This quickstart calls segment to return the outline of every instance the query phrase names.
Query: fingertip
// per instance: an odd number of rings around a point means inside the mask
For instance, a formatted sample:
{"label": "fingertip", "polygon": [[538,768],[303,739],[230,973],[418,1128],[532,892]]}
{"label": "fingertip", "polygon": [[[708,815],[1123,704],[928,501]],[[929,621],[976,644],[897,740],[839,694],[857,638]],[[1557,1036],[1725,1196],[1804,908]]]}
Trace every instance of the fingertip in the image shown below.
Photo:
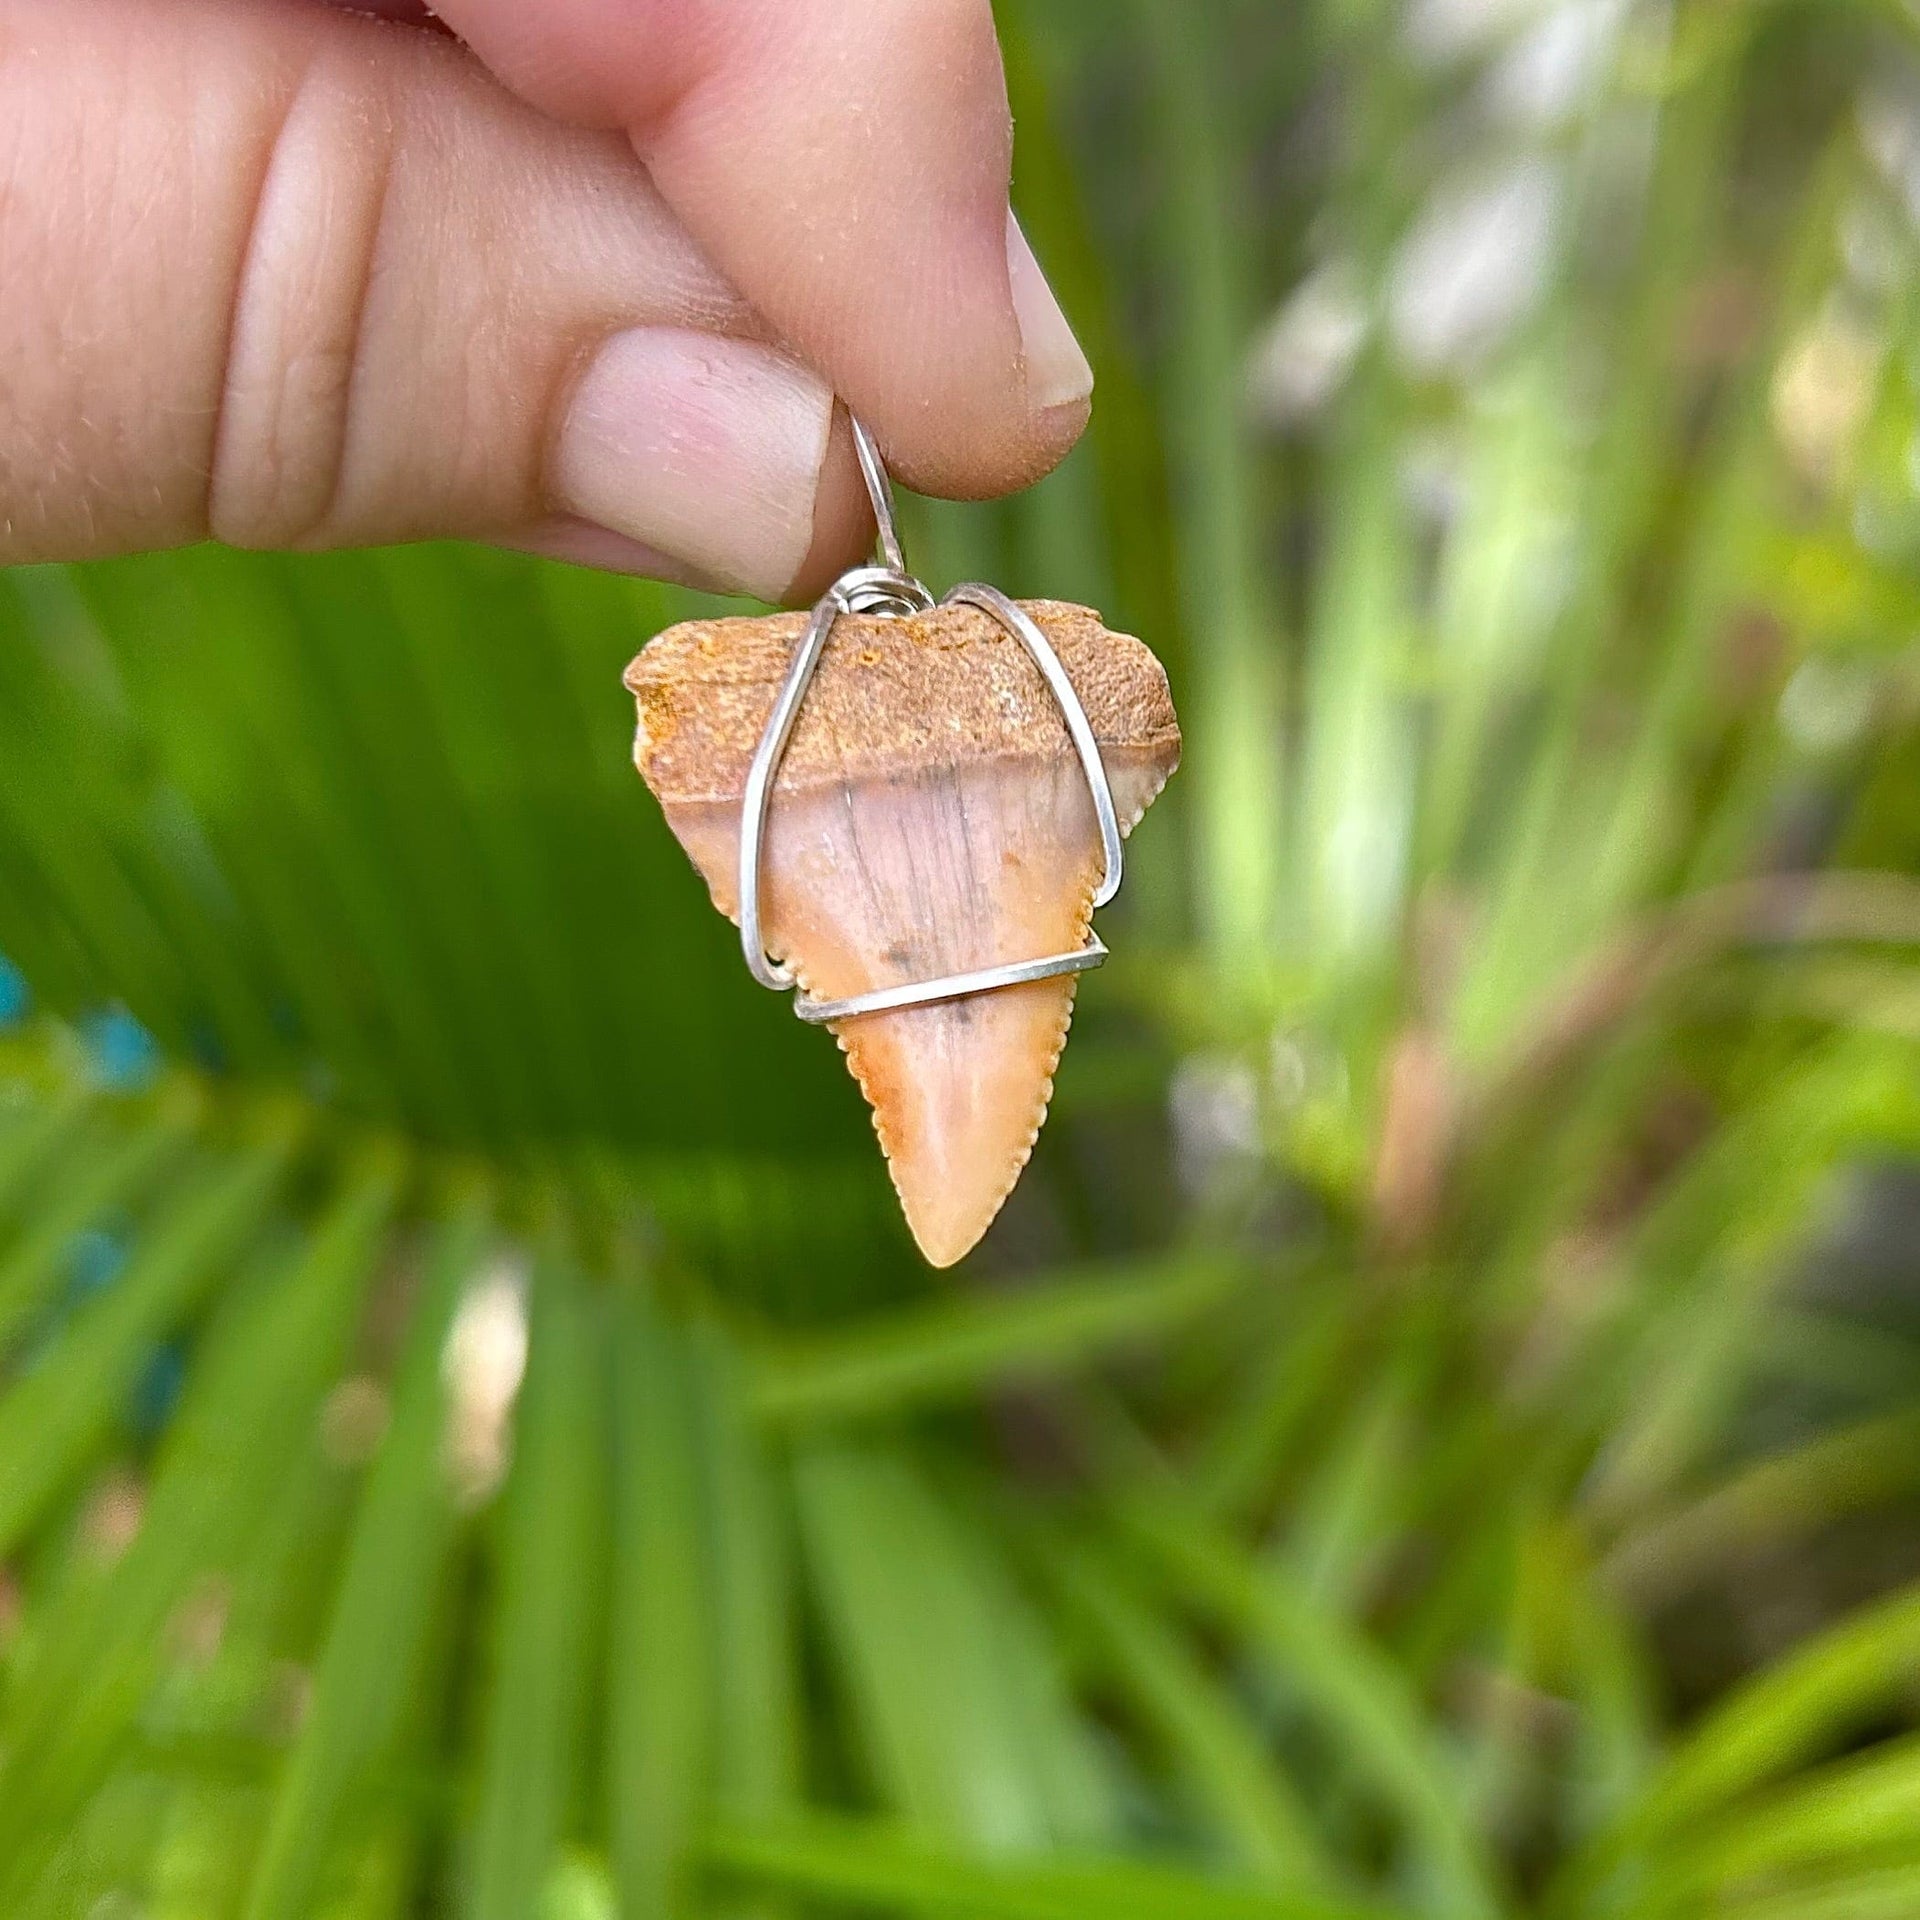
{"label": "fingertip", "polygon": [[866,419],[892,475],[901,484],[929,496],[959,501],[989,501],[1023,490],[1049,475],[1082,438],[1091,417],[1091,397],[1060,404],[983,429],[951,416],[946,430],[932,432],[922,420],[910,421],[904,439],[883,414]]}

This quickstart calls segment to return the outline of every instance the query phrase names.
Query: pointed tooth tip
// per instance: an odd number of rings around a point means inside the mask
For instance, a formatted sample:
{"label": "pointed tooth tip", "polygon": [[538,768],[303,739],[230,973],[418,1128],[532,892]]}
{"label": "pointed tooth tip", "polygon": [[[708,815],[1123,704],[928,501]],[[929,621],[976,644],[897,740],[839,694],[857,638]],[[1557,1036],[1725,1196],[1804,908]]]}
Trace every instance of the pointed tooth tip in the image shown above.
{"label": "pointed tooth tip", "polygon": [[896,1050],[909,1061],[916,1053],[914,1014],[875,1016],[868,1025],[868,1045],[849,1044],[858,1022],[836,1029],[836,1037],[867,1102],[889,1176],[914,1241],[930,1265],[940,1270],[958,1263],[987,1235],[1028,1166],[1051,1107],[1057,1069],[1070,1031],[1077,998],[1077,978],[1066,976],[1000,991],[1007,997],[976,996],[1003,1021],[1013,1021],[1016,1043],[1004,1058],[1026,1064],[991,1106],[996,1123],[972,1133],[960,1168],[938,1150],[956,1136],[949,1127],[913,1130],[911,1112],[888,1093],[905,1082],[938,1085],[935,1062],[907,1074],[883,1064]]}
{"label": "pointed tooth tip", "polygon": [[[872,1053],[849,1045],[849,1027],[834,1030],[842,1051],[868,1105],[884,1163],[912,1239],[925,1261],[936,1270],[954,1266],[978,1245],[996,1219],[1031,1154],[1042,1123],[1052,1082],[1049,1078],[1024,1151],[1018,1154],[1010,1168],[996,1156],[983,1163],[995,1170],[985,1181],[976,1175],[964,1192],[952,1173],[933,1180],[891,1130],[901,1121],[893,1101],[872,1074]],[[872,1017],[875,1027],[899,1018],[884,1015]]]}
{"label": "pointed tooth tip", "polygon": [[929,1265],[939,1270],[954,1266],[979,1244],[1000,1214],[1025,1164],[1024,1155],[1020,1165],[988,1196],[984,1191],[971,1197],[964,1209],[937,1204],[948,1196],[925,1197],[909,1193],[890,1161],[889,1172],[913,1241]]}
{"label": "pointed tooth tip", "polygon": [[929,1265],[939,1270],[955,1265],[978,1245],[998,1217],[1028,1157],[1022,1156],[1020,1165],[989,1191],[984,1187],[965,1198],[965,1205],[956,1204],[950,1191],[924,1195],[910,1189],[901,1178],[897,1163],[889,1159],[889,1173],[912,1238]]}
{"label": "pointed tooth tip", "polygon": [[990,1221],[969,1234],[941,1233],[932,1227],[918,1223],[910,1210],[906,1215],[909,1230],[922,1257],[930,1267],[940,1271],[954,1266],[970,1252],[984,1236]]}

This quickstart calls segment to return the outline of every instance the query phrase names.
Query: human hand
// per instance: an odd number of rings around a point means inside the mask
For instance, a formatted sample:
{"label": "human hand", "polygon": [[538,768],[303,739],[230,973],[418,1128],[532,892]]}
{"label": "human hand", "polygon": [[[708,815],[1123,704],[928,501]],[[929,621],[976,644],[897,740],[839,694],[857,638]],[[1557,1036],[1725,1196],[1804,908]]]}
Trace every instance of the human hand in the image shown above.
{"label": "human hand", "polygon": [[[443,0],[437,10],[460,37],[293,0],[0,0],[0,562],[80,558],[202,540],[305,549],[458,535],[775,597],[810,593],[866,549],[872,529],[840,397],[863,417],[901,479],[929,492],[980,498],[1028,483],[1057,462],[1085,426],[1092,374],[1007,209],[1011,128],[988,0]],[[419,14],[418,0],[382,0],[387,15]]]}

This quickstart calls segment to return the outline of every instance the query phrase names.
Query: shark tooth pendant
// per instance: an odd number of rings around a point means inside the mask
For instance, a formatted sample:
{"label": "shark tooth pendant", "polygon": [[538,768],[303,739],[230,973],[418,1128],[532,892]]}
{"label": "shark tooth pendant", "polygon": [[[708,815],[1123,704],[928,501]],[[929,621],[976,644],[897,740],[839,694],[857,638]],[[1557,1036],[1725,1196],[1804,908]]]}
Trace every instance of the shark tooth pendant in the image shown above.
{"label": "shark tooth pendant", "polygon": [[1139,641],[1109,632],[1089,609],[1053,602],[1016,603],[982,584],[959,587],[939,604],[905,570],[893,528],[889,485],[873,444],[856,423],[856,442],[875,506],[885,563],[844,574],[811,613],[687,622],[660,634],[626,670],[638,704],[635,763],[723,913],[740,925],[748,966],[763,985],[796,988],[795,1012],[834,1031],[867,1100],[911,1232],[932,1265],[952,1265],[984,1235],[1025,1166],[1046,1112],[1080,974],[1106,957],[1090,920],[1119,887],[1122,841],[1178,765],[1180,737],[1163,668]]}

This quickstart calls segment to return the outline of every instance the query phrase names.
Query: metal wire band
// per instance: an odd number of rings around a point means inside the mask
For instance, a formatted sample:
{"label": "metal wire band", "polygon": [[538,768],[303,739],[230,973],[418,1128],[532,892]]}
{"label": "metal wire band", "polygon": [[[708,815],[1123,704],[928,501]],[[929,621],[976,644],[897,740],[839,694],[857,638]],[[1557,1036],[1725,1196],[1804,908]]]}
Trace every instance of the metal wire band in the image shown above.
{"label": "metal wire band", "polygon": [[[744,793],[739,856],[740,923],[743,954],[754,978],[774,991],[796,985],[793,970],[766,955],[760,908],[760,873],[767,820],[775,779],[808,687],[840,614],[881,606],[889,596],[923,608],[933,604],[923,585],[890,566],[858,569],[840,579],[817,603],[779,691],[751,763]],[[1057,701],[1087,777],[1102,841],[1105,868],[1092,904],[1097,908],[1111,900],[1122,882],[1123,844],[1108,778],[1085,710],[1047,636],[1018,605],[990,585],[970,582],[951,591],[940,605],[966,604],[985,612],[1021,642]],[[1104,945],[1090,929],[1086,945],[1072,952],[998,965],[825,1002],[797,992],[793,1008],[800,1019],[817,1025],[961,997],[1098,967],[1108,955]]]}
{"label": "metal wire band", "polygon": [[878,990],[836,1001],[817,1000],[803,992],[796,993],[793,1010],[802,1021],[821,1024],[964,997],[1062,975],[1091,970],[1104,962],[1110,950],[1090,931],[1087,945],[1067,953],[1025,962],[1006,963],[925,982]]}
{"label": "metal wire band", "polygon": [[879,548],[885,568],[899,576],[907,577],[904,557],[896,526],[891,478],[877,447],[868,431],[856,417],[851,422],[857,458],[875,515]]}

